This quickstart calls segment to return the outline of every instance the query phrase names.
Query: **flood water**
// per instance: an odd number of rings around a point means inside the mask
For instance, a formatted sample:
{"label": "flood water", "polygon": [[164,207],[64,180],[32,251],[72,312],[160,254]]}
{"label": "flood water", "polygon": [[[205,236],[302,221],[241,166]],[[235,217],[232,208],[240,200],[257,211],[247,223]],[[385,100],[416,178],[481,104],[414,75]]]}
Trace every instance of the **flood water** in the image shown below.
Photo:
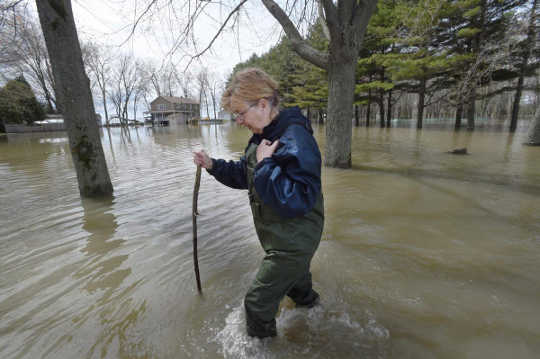
{"label": "flood water", "polygon": [[[11,135],[0,142],[0,358],[445,358],[539,358],[540,347],[540,147],[522,146],[524,135],[490,131],[464,131],[362,128],[353,129],[353,170],[323,169],[326,218],[324,237],[312,264],[314,284],[322,299],[321,305],[312,309],[298,309],[286,298],[279,309],[277,338],[262,341],[245,336],[242,300],[263,255],[254,231],[246,192],[225,188],[203,171],[199,202],[199,259],[204,296],[198,296],[193,272],[191,207],[195,170],[190,153],[204,147],[212,156],[233,159],[240,157],[250,133],[231,124],[207,126],[133,129],[123,135],[120,129],[102,130],[102,142],[115,191],[112,201],[81,200],[65,134]],[[453,156],[445,151],[467,146],[469,156]],[[315,134],[324,153],[324,127],[315,127]]]}

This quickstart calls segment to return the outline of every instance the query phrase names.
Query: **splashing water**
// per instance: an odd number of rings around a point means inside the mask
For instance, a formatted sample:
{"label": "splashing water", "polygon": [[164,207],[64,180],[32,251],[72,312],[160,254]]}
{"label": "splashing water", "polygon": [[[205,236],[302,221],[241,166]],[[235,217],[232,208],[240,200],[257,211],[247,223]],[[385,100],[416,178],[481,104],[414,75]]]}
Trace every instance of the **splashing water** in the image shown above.
{"label": "splashing water", "polygon": [[220,352],[226,358],[257,358],[268,359],[288,357],[330,358],[328,357],[351,358],[361,356],[367,358],[379,358],[385,356],[385,349],[390,338],[389,331],[376,321],[372,313],[367,312],[362,314],[362,318],[356,319],[356,313],[351,313],[344,308],[335,308],[330,310],[321,305],[311,309],[283,306],[276,319],[278,334],[276,338],[257,339],[248,336],[245,329],[245,316],[243,306],[239,305],[233,309],[225,319],[225,326],[216,335],[214,340],[220,347]]}

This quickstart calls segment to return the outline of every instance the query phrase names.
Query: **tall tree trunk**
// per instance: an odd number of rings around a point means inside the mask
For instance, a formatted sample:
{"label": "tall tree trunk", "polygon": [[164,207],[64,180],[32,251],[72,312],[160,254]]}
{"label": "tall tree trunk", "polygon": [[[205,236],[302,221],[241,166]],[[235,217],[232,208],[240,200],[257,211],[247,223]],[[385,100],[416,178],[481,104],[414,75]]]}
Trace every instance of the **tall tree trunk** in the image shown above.
{"label": "tall tree trunk", "polygon": [[329,88],[328,107],[326,131],[326,140],[325,165],[330,167],[347,168],[351,168],[351,148],[352,128],[353,106],[355,83],[356,57],[351,55],[349,61],[339,61],[336,58],[332,59],[329,65]]}
{"label": "tall tree trunk", "polygon": [[521,99],[525,73],[531,51],[534,46],[535,39],[536,11],[538,3],[538,0],[534,0],[531,9],[531,13],[527,36],[526,44],[521,64],[520,65],[518,81],[515,94],[512,108],[512,112],[509,131],[511,132],[516,131],[519,112],[519,107]]}
{"label": "tall tree trunk", "polygon": [[105,118],[107,126],[109,126],[109,119],[107,107],[107,99],[106,101],[107,96],[106,92],[103,88],[102,93],[102,97],[104,109],[105,114]]}
{"label": "tall tree trunk", "polygon": [[523,68],[526,66],[523,66],[521,70],[519,75],[512,107],[510,126],[509,127],[510,132],[515,132],[517,125],[518,118],[519,114],[519,108],[521,99],[524,80],[524,73]]}
{"label": "tall tree trunk", "polygon": [[204,96],[205,102],[205,104],[207,115],[208,120],[210,117],[209,107],[208,96],[207,97],[206,90]]}
{"label": "tall tree trunk", "polygon": [[122,113],[122,117],[124,125],[125,126],[129,125],[128,124],[128,106],[127,101],[123,106]]}
{"label": "tall tree trunk", "polygon": [[36,0],[37,8],[53,71],[58,98],[63,108],[64,119],[68,135],[72,158],[77,175],[80,194],[84,197],[95,197],[107,195],[111,195],[113,191],[100,139],[88,77],[85,72],[70,0]]}
{"label": "tall tree trunk", "polygon": [[358,54],[363,42],[364,36],[370,19],[376,7],[377,0],[359,0],[321,1],[330,35],[330,39],[327,52],[322,52],[310,46],[304,39],[285,11],[284,12],[274,0],[261,0],[267,9],[281,25],[291,43],[293,50],[306,60],[319,67],[327,70],[329,83],[328,108],[327,112],[325,165],[330,167],[351,168],[351,145],[355,76]]}
{"label": "tall tree trunk", "polygon": [[136,124],[136,119],[137,103],[137,96],[134,96],[133,107],[133,113],[134,115],[133,120],[135,121],[134,124]]}
{"label": "tall tree trunk", "polygon": [[387,102],[387,118],[386,127],[389,128],[391,127],[392,113],[392,91],[391,89],[388,93]]}
{"label": "tall tree trunk", "polygon": [[[211,90],[213,110],[214,115],[214,119],[218,119],[217,109],[216,96],[217,98],[215,91],[215,82]],[[309,120],[309,115],[308,118]],[[217,123],[216,124],[217,126]]]}
{"label": "tall tree trunk", "polygon": [[476,89],[474,88],[467,102],[467,130],[474,130],[475,126],[475,122],[476,102]]}
{"label": "tall tree trunk", "polygon": [[419,87],[418,97],[417,112],[417,129],[422,129],[423,127],[423,118],[425,103],[426,81],[425,79],[421,79]]}
{"label": "tall tree trunk", "polygon": [[355,104],[354,107],[355,124],[356,127],[360,126],[359,125],[359,106]]}
{"label": "tall tree trunk", "polygon": [[369,127],[370,125],[371,107],[371,90],[368,90],[368,100],[366,112],[366,127]]}
{"label": "tall tree trunk", "polygon": [[366,127],[369,127],[370,125],[371,108],[371,104],[369,102],[366,109]]}
{"label": "tall tree trunk", "polygon": [[384,128],[385,126],[385,119],[384,100],[384,92],[381,92],[380,96],[377,102],[378,103],[379,113],[380,124],[380,128]]}
{"label": "tall tree trunk", "polygon": [[457,106],[455,116],[455,130],[459,130],[461,128],[461,124],[463,112],[463,102],[460,101]]}
{"label": "tall tree trunk", "polygon": [[537,108],[535,118],[532,120],[530,125],[528,134],[528,138],[525,144],[530,145],[536,146],[540,146],[540,108]]}
{"label": "tall tree trunk", "polygon": [[[379,96],[378,103],[379,107],[380,127],[383,128],[385,127],[385,121],[384,100],[384,89],[381,88],[379,91]],[[384,83],[384,67],[380,72],[380,79],[381,83]]]}

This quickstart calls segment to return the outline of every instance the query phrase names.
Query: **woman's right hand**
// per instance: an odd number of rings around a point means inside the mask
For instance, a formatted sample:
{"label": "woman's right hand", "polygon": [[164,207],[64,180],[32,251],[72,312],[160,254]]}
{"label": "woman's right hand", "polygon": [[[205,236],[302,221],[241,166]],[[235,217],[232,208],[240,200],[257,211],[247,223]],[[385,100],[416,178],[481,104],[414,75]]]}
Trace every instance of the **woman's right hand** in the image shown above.
{"label": "woman's right hand", "polygon": [[202,151],[194,152],[193,155],[193,160],[196,165],[200,165],[202,167],[209,170],[211,169],[213,164],[212,160],[204,150],[200,150]]}

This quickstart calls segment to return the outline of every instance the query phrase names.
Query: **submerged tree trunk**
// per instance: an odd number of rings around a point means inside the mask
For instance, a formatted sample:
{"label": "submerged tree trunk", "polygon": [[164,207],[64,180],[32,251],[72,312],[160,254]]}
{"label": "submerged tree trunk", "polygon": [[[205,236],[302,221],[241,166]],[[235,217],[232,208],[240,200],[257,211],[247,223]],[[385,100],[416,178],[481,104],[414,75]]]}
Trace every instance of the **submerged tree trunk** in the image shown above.
{"label": "submerged tree trunk", "polygon": [[63,108],[64,119],[68,135],[72,157],[77,175],[80,193],[84,197],[94,197],[106,195],[111,195],[113,191],[100,139],[88,77],[85,72],[70,0],[36,0],[37,7],[41,24],[52,66],[58,98]]}
{"label": "submerged tree trunk", "polygon": [[459,130],[461,128],[461,124],[463,112],[463,103],[461,102],[460,101],[456,109],[455,118],[455,130]]}
{"label": "submerged tree trunk", "polygon": [[386,127],[389,128],[391,127],[392,113],[392,91],[391,89],[388,93],[387,102],[387,118]]}
{"label": "submerged tree trunk", "polygon": [[325,165],[330,167],[351,168],[351,148],[352,128],[353,106],[355,83],[356,57],[353,57],[352,61],[332,61],[329,66],[329,89],[328,108],[326,130],[326,140]]}
{"label": "submerged tree trunk", "polygon": [[[366,113],[366,127],[368,127],[370,126],[371,108],[371,90],[368,90],[368,99]],[[370,77],[370,82],[371,80],[371,75]]]}
{"label": "submerged tree trunk", "polygon": [[109,120],[109,119],[107,107],[107,100],[106,102],[107,95],[104,89],[103,88],[102,92],[103,108],[104,106],[105,120],[108,127],[110,123]]}
{"label": "submerged tree trunk", "polygon": [[525,74],[528,62],[529,57],[532,49],[533,49],[535,40],[536,16],[538,0],[533,0],[530,19],[529,23],[526,43],[521,64],[520,64],[518,81],[514,98],[511,117],[510,126],[509,131],[514,132],[517,128],[517,124],[519,113],[519,107],[522,95]]}
{"label": "submerged tree trunk", "polygon": [[425,103],[426,81],[425,79],[421,79],[420,86],[418,94],[417,115],[417,129],[422,129],[423,127],[423,119]]}
{"label": "submerged tree trunk", "polygon": [[377,0],[357,1],[359,0],[321,1],[324,14],[324,20],[328,28],[330,36],[328,48],[328,52],[322,52],[312,47],[302,36],[285,11],[273,0],[261,0],[267,9],[281,25],[291,43],[292,49],[304,59],[321,68],[327,70],[329,86],[326,134],[325,165],[330,167],[351,168],[351,148],[353,109],[356,69],[358,54],[363,42],[364,36],[370,19],[376,7]]}
{"label": "submerged tree trunk", "polygon": [[380,97],[378,102],[379,110],[380,123],[380,127],[383,128],[385,127],[385,119],[384,100],[384,93],[381,93],[381,97]]}
{"label": "submerged tree trunk", "polygon": [[[382,87],[379,91],[379,96],[378,103],[379,107],[380,127],[383,128],[385,127],[385,120],[384,99],[384,95],[385,91]],[[383,67],[379,74],[381,83],[384,83],[385,78],[384,75],[384,69]]]}
{"label": "submerged tree trunk", "polygon": [[137,96],[134,96],[133,105],[133,113],[134,117],[133,115],[134,124],[136,124],[136,120],[137,106]]}
{"label": "submerged tree trunk", "polygon": [[519,108],[521,99],[524,80],[523,70],[520,70],[520,74],[519,76],[512,107],[510,126],[509,128],[510,132],[515,132],[516,128],[517,128],[517,124],[519,113]]}
{"label": "submerged tree trunk", "polygon": [[540,108],[536,110],[535,118],[531,121],[531,123],[529,129],[528,136],[527,140],[525,144],[530,145],[536,146],[540,146]]}
{"label": "submerged tree trunk", "polygon": [[475,126],[475,121],[476,99],[476,89],[473,89],[471,94],[467,103],[467,130],[474,130]]}

